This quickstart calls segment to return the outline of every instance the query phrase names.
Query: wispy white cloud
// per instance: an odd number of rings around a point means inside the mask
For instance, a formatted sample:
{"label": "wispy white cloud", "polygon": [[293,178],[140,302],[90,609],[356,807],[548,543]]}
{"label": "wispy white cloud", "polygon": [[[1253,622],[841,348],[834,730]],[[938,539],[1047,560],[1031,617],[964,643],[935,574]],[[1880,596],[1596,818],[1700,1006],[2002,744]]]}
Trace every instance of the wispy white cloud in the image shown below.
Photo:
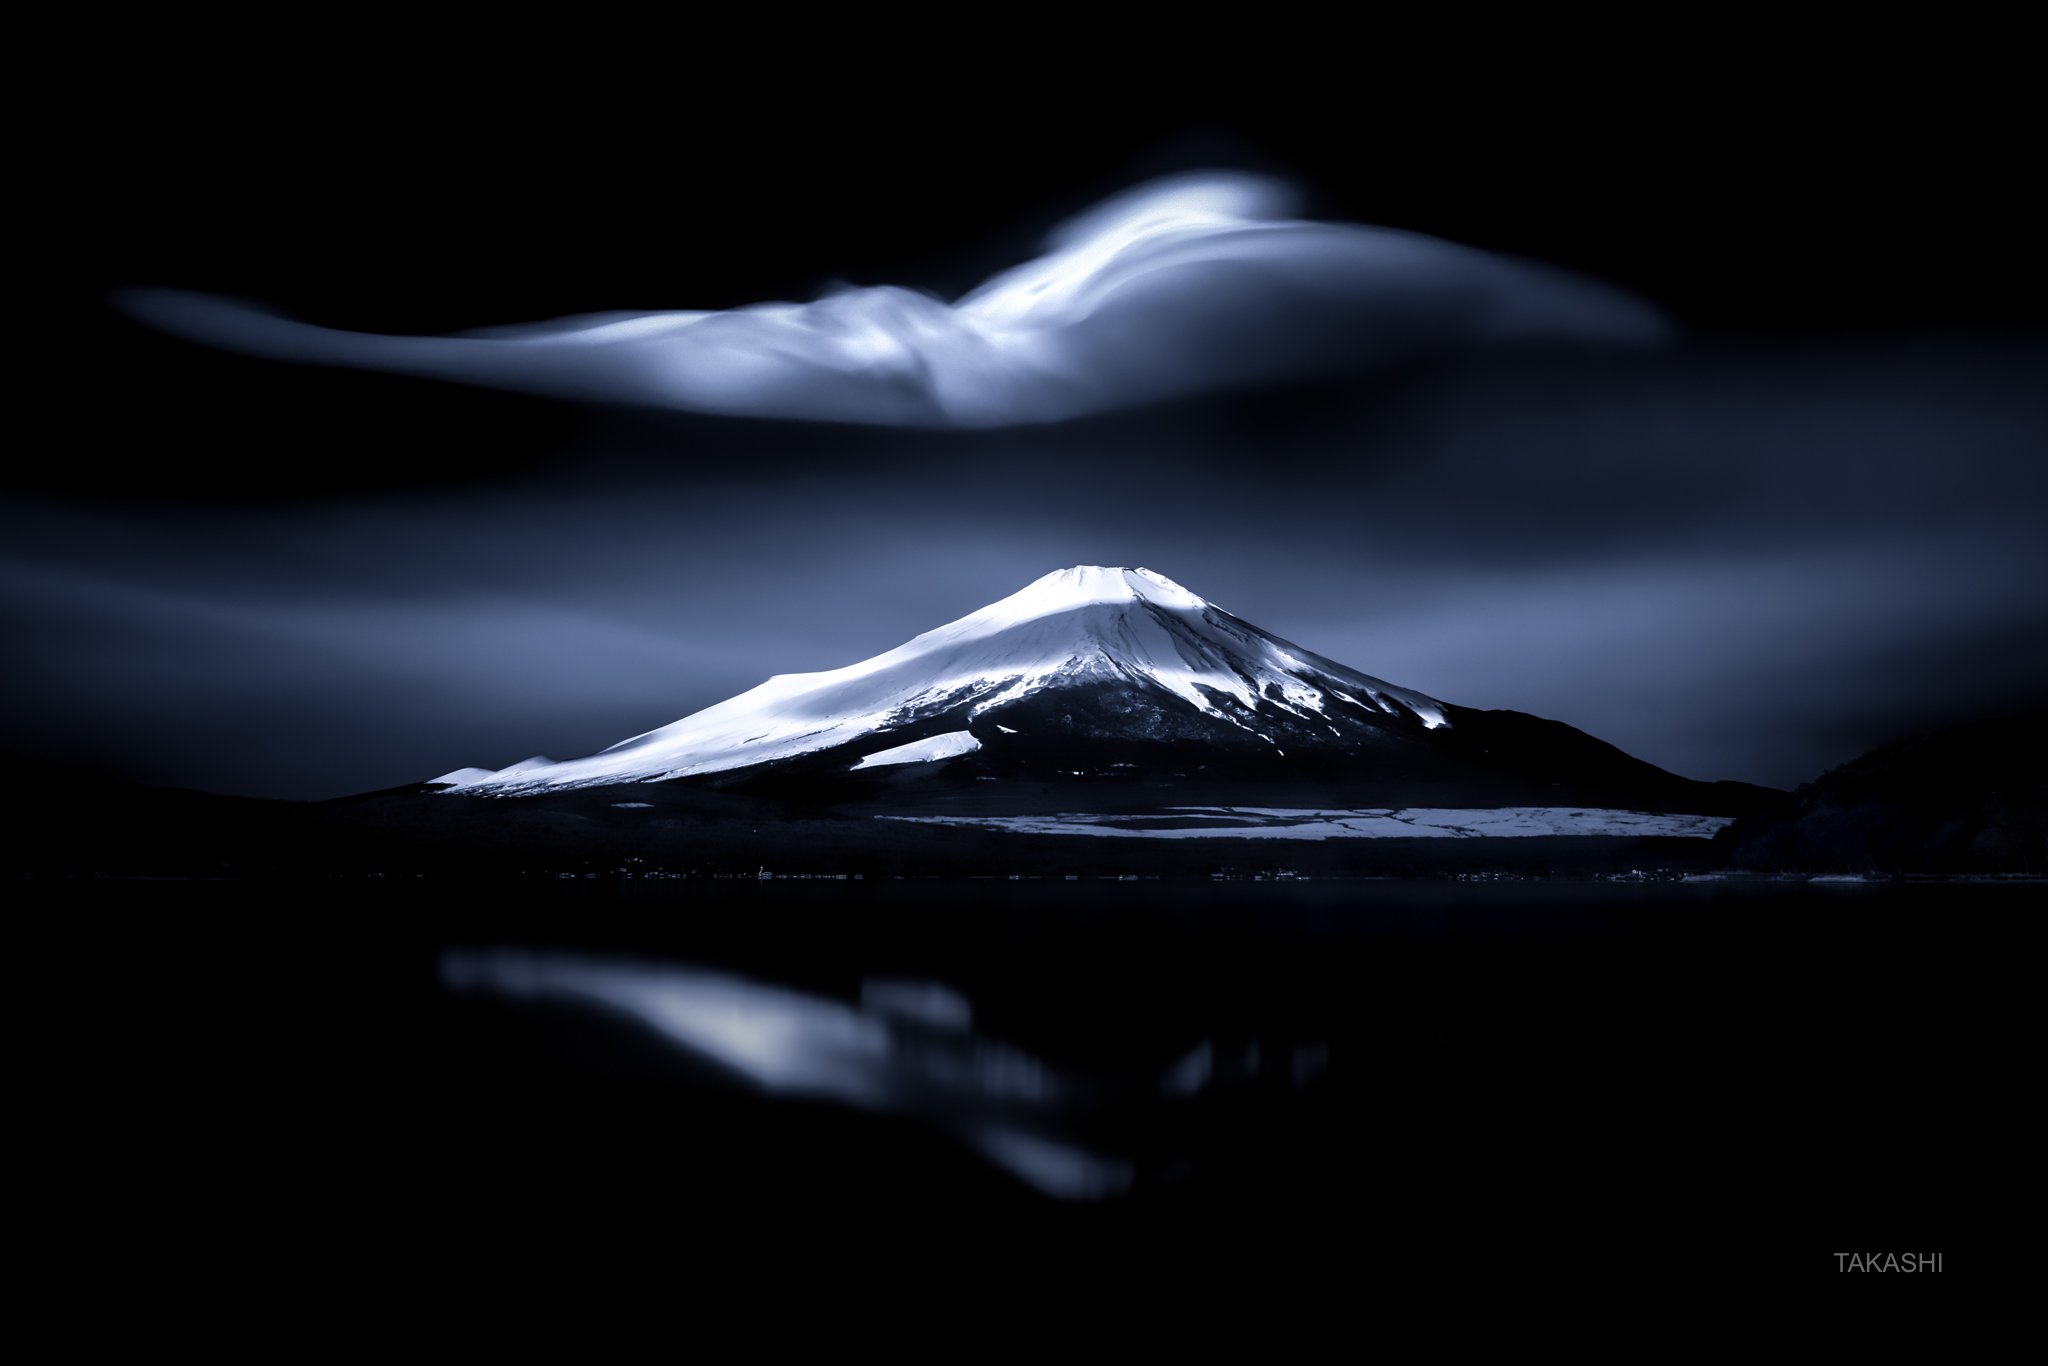
{"label": "wispy white cloud", "polygon": [[599,314],[454,337],[404,337],[345,332],[287,318],[250,304],[176,290],[132,290],[116,300],[129,313],[165,331],[213,346],[291,361],[390,371],[541,394],[733,415],[901,426],[974,427],[1053,421],[1205,391],[1385,364],[1414,356],[1476,346],[1557,340],[1625,344],[1659,339],[1666,325],[1653,308],[1605,284],[1405,231],[1295,219],[1286,187],[1262,177],[1211,172],[1160,180],[1111,199],[1061,226],[1038,258],[997,275],[952,303],[896,286],[842,289],[806,303],[763,303],[729,310]]}

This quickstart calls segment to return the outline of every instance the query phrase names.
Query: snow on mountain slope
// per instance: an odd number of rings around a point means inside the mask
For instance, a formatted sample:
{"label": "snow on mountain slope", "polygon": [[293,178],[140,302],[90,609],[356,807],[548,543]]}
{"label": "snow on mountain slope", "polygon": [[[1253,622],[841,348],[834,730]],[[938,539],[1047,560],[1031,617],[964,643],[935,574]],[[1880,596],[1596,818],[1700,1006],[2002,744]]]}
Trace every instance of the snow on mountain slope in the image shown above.
{"label": "snow on mountain slope", "polygon": [[[558,762],[537,758],[477,778],[466,769],[439,779],[449,791],[507,795],[631,781],[657,781],[772,762],[875,738],[860,766],[872,766],[905,743],[897,731],[960,710],[962,725],[1046,689],[1098,682],[1164,692],[1188,707],[1256,735],[1256,714],[1277,711],[1326,726],[1339,705],[1430,729],[1448,725],[1441,703],[1312,654],[1252,626],[1152,570],[1078,566],[1046,575],[1010,596],[878,656],[837,670],[776,676],[745,693],[581,759]],[[920,751],[904,760],[944,757]]]}
{"label": "snow on mountain slope", "polygon": [[980,748],[980,742],[967,730],[947,733],[868,754],[852,767],[856,769],[874,768],[898,764],[936,761],[972,752]]}
{"label": "snow on mountain slope", "polygon": [[473,766],[458,769],[429,780],[429,785],[455,785],[469,783],[492,777],[495,771]]}

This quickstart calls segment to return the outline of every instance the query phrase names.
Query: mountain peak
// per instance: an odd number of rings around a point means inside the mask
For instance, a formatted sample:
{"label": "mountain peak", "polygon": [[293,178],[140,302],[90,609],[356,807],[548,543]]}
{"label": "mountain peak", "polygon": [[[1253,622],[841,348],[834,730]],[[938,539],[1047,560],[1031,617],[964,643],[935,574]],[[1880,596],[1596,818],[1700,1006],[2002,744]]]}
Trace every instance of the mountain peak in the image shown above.
{"label": "mountain peak", "polygon": [[1207,601],[1165,576],[1148,569],[1093,565],[1077,565],[1047,573],[1017,592],[973,615],[991,614],[1015,620],[1099,604],[1149,602],[1167,608],[1197,611],[1210,605]]}

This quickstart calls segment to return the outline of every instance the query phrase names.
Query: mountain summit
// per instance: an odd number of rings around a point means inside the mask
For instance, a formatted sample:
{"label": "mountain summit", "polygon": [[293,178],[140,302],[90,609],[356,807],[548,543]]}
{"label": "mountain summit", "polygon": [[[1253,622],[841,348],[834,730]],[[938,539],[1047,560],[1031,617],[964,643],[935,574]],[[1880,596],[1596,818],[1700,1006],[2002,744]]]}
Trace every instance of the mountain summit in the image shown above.
{"label": "mountain summit", "polygon": [[808,797],[837,800],[895,783],[908,772],[943,773],[948,783],[993,782],[976,799],[1028,791],[1035,801],[1078,779],[1142,787],[1148,800],[1276,800],[1395,804],[1426,800],[1481,804],[1544,801],[1703,811],[1720,809],[1710,786],[1675,777],[1560,723],[1514,713],[1464,709],[1349,668],[1268,633],[1150,569],[1083,565],[1051,572],[1007,597],[872,658],[832,671],[775,676],[745,693],[579,760],[532,758],[496,771],[468,767],[431,783],[444,792],[520,797],[615,784],[713,778],[718,786],[770,780]]}

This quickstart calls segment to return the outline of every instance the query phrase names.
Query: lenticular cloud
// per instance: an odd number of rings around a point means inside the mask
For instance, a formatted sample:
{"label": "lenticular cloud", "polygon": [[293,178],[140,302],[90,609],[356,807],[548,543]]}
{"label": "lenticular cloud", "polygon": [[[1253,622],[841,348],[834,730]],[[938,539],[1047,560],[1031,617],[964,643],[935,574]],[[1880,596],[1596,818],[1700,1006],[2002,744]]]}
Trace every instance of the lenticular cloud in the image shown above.
{"label": "lenticular cloud", "polygon": [[907,426],[976,427],[1052,421],[1216,389],[1373,367],[1419,355],[1516,342],[1640,343],[1660,338],[1665,324],[1650,306],[1598,282],[1405,231],[1296,219],[1285,187],[1261,177],[1207,172],[1152,183],[1121,195],[1062,225],[1040,257],[997,275],[953,303],[895,286],[843,289],[807,303],[766,303],[728,310],[598,314],[450,337],[381,336],[328,329],[211,296],[164,290],[132,291],[118,302],[135,316],[190,340],[278,359],[383,370],[536,393],[730,415]]}

